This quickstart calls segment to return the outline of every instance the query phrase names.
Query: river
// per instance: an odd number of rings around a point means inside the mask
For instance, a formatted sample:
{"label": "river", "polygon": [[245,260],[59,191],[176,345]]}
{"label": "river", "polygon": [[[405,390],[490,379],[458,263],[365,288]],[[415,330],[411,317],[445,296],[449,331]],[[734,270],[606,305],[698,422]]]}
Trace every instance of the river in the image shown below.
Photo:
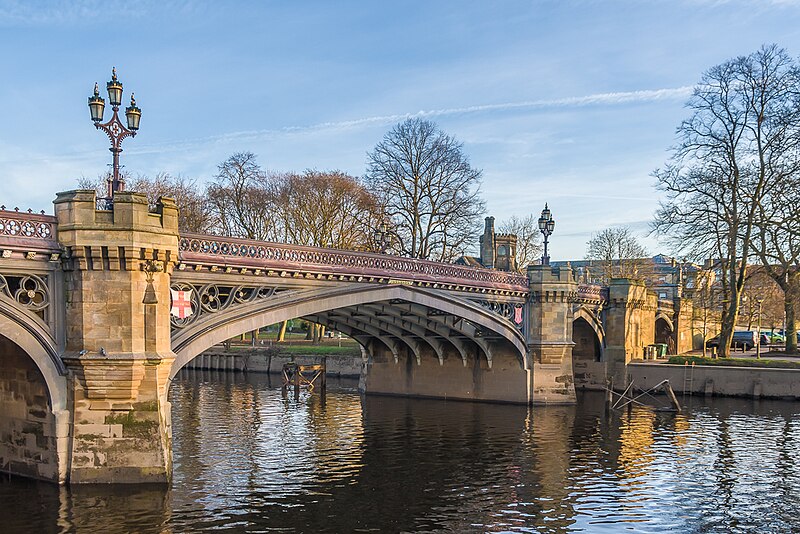
{"label": "river", "polygon": [[172,487],[61,487],[5,475],[0,478],[0,532],[192,532],[216,530],[231,532],[622,532],[800,532],[800,404],[781,401],[687,398],[681,414],[656,410],[665,399],[650,399],[650,405],[605,414],[602,394],[581,394],[577,406],[534,407],[358,396],[356,382],[330,380],[325,404],[318,394],[282,397],[276,377],[183,370],[171,388],[174,464]]}

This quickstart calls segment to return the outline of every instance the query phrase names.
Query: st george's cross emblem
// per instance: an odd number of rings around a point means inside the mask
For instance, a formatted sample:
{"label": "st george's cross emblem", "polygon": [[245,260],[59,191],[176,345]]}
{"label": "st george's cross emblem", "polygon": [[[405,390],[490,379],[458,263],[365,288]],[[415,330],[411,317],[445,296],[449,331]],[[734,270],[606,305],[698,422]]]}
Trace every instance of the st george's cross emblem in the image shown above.
{"label": "st george's cross emblem", "polygon": [[193,314],[191,303],[191,296],[192,290],[177,290],[171,289],[171,315],[175,316],[183,320]]}
{"label": "st george's cross emblem", "polygon": [[516,306],[514,310],[514,323],[517,325],[522,325],[523,321],[523,307],[521,306]]}

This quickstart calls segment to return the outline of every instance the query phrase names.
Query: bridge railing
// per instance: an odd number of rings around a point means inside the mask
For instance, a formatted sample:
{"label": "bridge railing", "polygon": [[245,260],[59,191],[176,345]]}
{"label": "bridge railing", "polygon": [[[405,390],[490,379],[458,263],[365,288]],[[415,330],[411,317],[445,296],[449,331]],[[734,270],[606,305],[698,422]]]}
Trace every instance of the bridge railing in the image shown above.
{"label": "bridge railing", "polygon": [[181,261],[192,263],[208,263],[239,267],[294,271],[301,270],[308,273],[376,277],[398,280],[421,281],[523,292],[528,292],[528,278],[521,274],[374,253],[291,245],[198,234],[181,234],[179,248]]}
{"label": "bridge railing", "polygon": [[60,249],[57,238],[57,224],[55,216],[35,213],[30,210],[25,211],[0,209],[0,247],[4,250],[19,250],[33,252],[58,252]]}
{"label": "bridge railing", "polygon": [[608,288],[592,284],[580,284],[577,289],[577,294],[580,299],[584,301],[595,301],[600,302],[608,300]]}

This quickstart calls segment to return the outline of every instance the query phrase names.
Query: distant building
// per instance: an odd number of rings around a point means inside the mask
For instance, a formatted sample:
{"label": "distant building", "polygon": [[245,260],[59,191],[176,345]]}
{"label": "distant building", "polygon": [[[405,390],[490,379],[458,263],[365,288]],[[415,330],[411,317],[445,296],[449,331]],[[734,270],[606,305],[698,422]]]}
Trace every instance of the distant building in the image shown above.
{"label": "distant building", "polygon": [[[638,278],[642,279],[651,290],[655,292],[659,300],[673,300],[679,297],[690,297],[696,285],[698,273],[703,272],[703,268],[699,265],[687,262],[681,262],[672,257],[662,254],[658,254],[650,258],[633,259],[639,266]],[[570,261],[551,261],[551,265],[558,267],[570,265],[577,280],[581,283],[601,285],[607,285],[608,281],[604,279],[605,275],[604,262],[597,260],[574,260]]]}
{"label": "distant building", "polygon": [[513,234],[496,234],[494,226],[495,217],[486,217],[484,233],[479,237],[480,247],[480,256],[463,256],[456,260],[456,264],[472,266],[477,266],[505,271],[517,271],[516,256],[517,236]]}

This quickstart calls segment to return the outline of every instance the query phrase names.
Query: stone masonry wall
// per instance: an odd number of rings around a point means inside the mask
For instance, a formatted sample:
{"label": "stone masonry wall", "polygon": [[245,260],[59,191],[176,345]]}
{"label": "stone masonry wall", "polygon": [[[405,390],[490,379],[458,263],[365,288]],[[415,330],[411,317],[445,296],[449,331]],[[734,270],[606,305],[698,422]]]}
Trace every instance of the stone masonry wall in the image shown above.
{"label": "stone masonry wall", "polygon": [[55,431],[55,420],[50,407],[47,388],[44,378],[31,358],[18,346],[4,337],[0,336],[0,470],[30,477],[58,481],[58,472]]}

